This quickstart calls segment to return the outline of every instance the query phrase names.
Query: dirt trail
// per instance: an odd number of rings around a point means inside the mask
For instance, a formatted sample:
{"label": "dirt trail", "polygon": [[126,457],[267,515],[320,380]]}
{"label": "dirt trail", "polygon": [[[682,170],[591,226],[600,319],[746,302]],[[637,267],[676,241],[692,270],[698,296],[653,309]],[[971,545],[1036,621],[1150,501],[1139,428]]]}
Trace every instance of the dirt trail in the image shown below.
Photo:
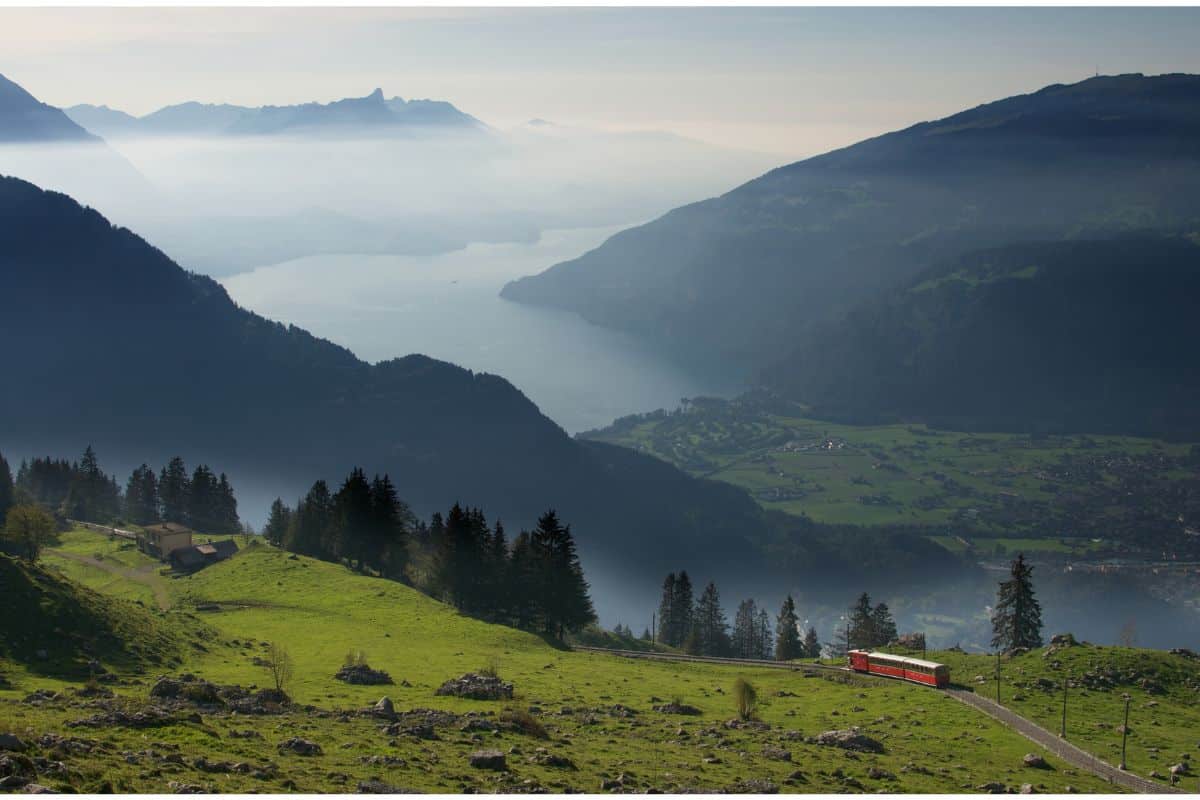
{"label": "dirt trail", "polygon": [[170,598],[163,580],[157,572],[161,565],[151,564],[136,568],[127,567],[116,563],[90,556],[85,556],[53,549],[46,552],[65,559],[97,568],[109,573],[147,586],[151,589],[160,610],[168,610],[171,605]]}

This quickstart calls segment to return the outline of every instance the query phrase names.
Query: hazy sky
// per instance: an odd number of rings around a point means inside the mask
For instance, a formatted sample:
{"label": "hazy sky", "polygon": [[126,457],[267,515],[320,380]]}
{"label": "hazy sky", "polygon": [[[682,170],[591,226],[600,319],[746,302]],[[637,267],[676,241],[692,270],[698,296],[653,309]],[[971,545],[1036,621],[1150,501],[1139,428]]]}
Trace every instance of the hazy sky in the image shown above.
{"label": "hazy sky", "polygon": [[539,116],[559,123],[615,129],[666,129],[707,141],[799,157],[990,100],[1104,72],[1200,72],[1200,9],[891,9],[381,9],[4,8],[0,10],[0,70],[46,102],[62,106],[88,101],[139,113],[184,100],[261,105],[365,95],[378,85],[390,96],[446,99],[493,125],[508,127]]}

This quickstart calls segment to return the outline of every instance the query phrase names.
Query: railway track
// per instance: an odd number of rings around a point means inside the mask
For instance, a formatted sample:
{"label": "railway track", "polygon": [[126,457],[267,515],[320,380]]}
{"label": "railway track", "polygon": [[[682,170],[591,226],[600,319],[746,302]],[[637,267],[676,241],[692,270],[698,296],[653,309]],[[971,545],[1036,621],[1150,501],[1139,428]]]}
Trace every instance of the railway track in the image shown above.
{"label": "railway track", "polygon": [[[1180,789],[1120,770],[1003,706],[979,695],[969,689],[952,687],[940,690],[956,700],[975,709],[1052,753],[1071,765],[1133,792],[1154,794],[1169,793],[1183,793]],[[795,672],[852,674],[866,679],[891,680],[897,679],[854,672],[845,667],[831,665],[783,663],[770,660],[726,658],[576,646],[573,650],[613,655],[628,658],[674,662],[689,662],[752,666],[758,668],[782,669]]]}

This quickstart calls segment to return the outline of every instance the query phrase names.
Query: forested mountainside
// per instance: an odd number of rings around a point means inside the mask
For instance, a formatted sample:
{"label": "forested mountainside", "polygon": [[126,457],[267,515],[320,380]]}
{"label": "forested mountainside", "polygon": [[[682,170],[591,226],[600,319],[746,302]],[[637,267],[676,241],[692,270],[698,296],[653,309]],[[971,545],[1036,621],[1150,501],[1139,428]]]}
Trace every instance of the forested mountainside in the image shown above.
{"label": "forested mountainside", "polygon": [[1014,245],[972,253],[919,275],[907,286],[861,306],[839,320],[820,326],[800,349],[763,375],[763,381],[785,394],[803,399],[819,416],[850,421],[921,420],[943,427],[1038,431],[1119,432],[1191,438],[1200,437],[1200,356],[1194,347],[1195,310],[1200,299],[1200,247],[1193,238],[1130,236],[1114,239]]}
{"label": "forested mountainside", "polygon": [[[186,453],[189,460],[219,463],[243,486],[264,475],[304,490],[315,475],[343,474],[353,466],[391,475],[401,495],[422,515],[461,502],[482,506],[515,531],[552,506],[574,527],[589,578],[601,581],[605,575],[660,575],[684,557],[694,570],[726,575],[735,569],[760,577],[762,543],[779,540],[769,521],[742,489],[692,478],[665,462],[608,444],[574,441],[506,381],[415,354],[370,366],[339,346],[243,310],[212,279],[188,273],[128,230],[116,228],[95,211],[17,179],[0,179],[0,312],[7,344],[6,371],[11,389],[0,396],[0,437],[9,452],[76,453],[78,442],[92,442],[104,456],[134,464]],[[822,568],[829,574],[858,567],[846,560]]]}
{"label": "forested mountainside", "polygon": [[[1200,216],[1200,77],[1123,75],[1047,87],[1035,93],[1004,99],[777,169],[722,196],[677,209],[651,223],[616,234],[598,249],[504,288],[508,299],[576,311],[593,322],[634,332],[690,358],[717,360],[729,370],[752,376],[808,345],[813,324],[833,319],[884,291],[904,285],[921,271],[974,250],[1021,242],[1105,237],[1130,231],[1190,231]],[[794,382],[782,374],[773,380],[786,385]]]}

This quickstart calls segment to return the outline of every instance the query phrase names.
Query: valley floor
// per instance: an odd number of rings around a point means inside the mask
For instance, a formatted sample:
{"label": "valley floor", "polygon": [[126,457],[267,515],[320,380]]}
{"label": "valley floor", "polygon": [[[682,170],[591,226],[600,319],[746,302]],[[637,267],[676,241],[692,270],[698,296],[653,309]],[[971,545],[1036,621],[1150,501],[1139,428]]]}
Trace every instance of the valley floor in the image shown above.
{"label": "valley floor", "polygon": [[[205,625],[211,633],[172,662],[96,684],[55,677],[34,658],[0,662],[0,733],[11,732],[32,746],[26,755],[38,760],[38,783],[93,791],[168,792],[188,790],[338,792],[387,788],[429,792],[640,791],[964,792],[1029,784],[1038,791],[1112,792],[1114,787],[1045,753],[1047,769],[1027,768],[1022,757],[1037,747],[993,720],[930,688],[840,675],[805,677],[789,671],[720,665],[663,663],[564,650],[531,634],[471,620],[407,587],[254,544],[230,560],[185,578],[162,577],[172,609],[159,612],[148,587],[51,551],[44,562],[99,590],[130,597],[165,624]],[[1196,747],[1196,668],[1174,655],[1167,690],[1151,699],[1136,687],[1142,719],[1130,744],[1134,769],[1164,768],[1181,751]],[[222,705],[151,699],[157,675],[192,673],[218,685],[269,686],[263,660],[270,642],[284,645],[295,664],[289,691],[298,705],[259,714],[232,711]],[[516,687],[513,700],[484,701],[434,695],[444,680],[491,668]],[[99,535],[75,532],[64,542],[63,551],[87,550],[144,576],[140,555]],[[372,667],[389,672],[393,685],[357,687],[333,678],[349,651],[362,651]],[[740,676],[758,689],[757,722],[738,722],[731,691]],[[821,732],[853,729],[877,744],[880,753],[821,744]],[[471,766],[472,753],[494,749],[505,756],[503,771]],[[1080,719],[1108,720],[1112,694],[1096,691],[1093,711],[1079,711]],[[1107,759],[1114,731],[1095,725],[1086,742]],[[319,745],[319,753],[306,756],[279,746],[295,736]],[[367,711],[385,694],[394,703],[394,716]],[[675,702],[695,708],[692,715],[654,709]],[[952,661],[957,675],[974,674],[974,661]]]}

